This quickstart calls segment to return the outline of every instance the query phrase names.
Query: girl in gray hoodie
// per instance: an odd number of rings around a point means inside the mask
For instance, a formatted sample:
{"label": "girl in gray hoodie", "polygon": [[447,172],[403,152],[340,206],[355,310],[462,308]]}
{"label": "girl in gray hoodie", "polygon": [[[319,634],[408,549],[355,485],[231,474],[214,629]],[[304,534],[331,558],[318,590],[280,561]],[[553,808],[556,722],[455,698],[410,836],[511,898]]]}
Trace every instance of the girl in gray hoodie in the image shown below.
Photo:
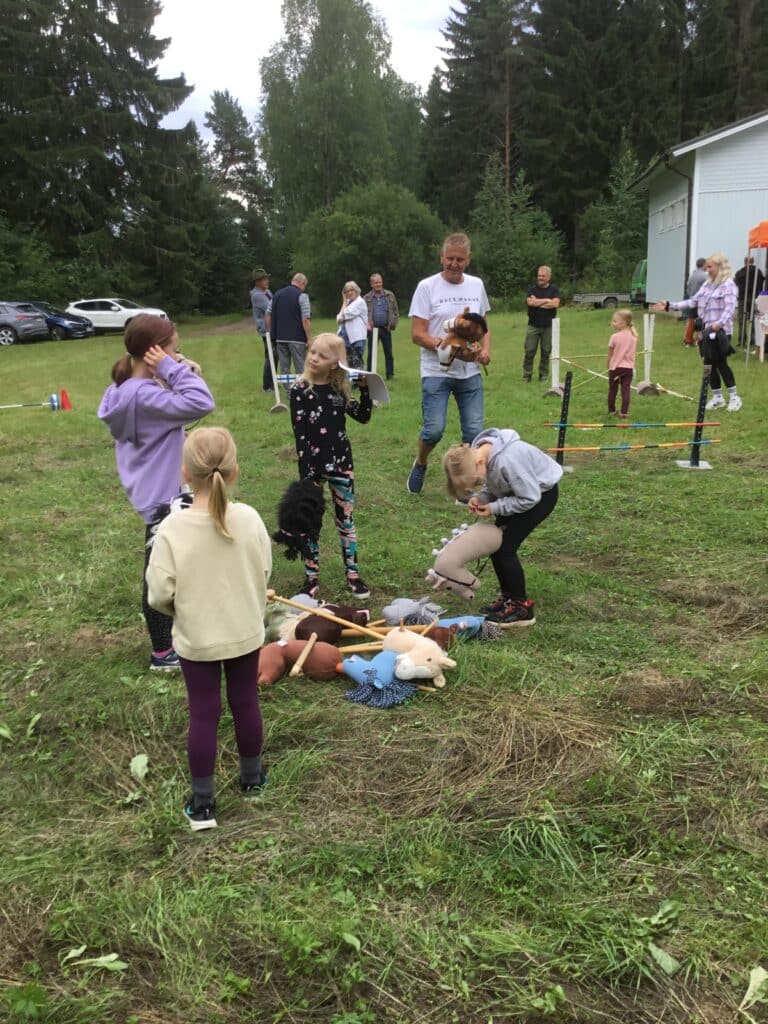
{"label": "girl in gray hoodie", "polygon": [[480,517],[496,516],[496,524],[502,531],[502,544],[491,557],[501,591],[496,601],[482,610],[488,619],[505,628],[525,627],[535,623],[534,602],[527,599],[525,575],[517,554],[518,548],[531,531],[548,517],[558,501],[558,484],[563,472],[558,463],[538,448],[523,441],[515,430],[490,428],[477,435],[470,445],[453,445],[442,459],[449,494],[460,500],[468,498],[467,509]]}

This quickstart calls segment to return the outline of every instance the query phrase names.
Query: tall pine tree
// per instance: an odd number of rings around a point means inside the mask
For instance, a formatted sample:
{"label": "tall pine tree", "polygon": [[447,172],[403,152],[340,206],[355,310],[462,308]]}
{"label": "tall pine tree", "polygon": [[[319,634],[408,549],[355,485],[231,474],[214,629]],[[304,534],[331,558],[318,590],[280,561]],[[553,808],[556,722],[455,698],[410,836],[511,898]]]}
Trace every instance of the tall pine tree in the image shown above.
{"label": "tall pine tree", "polygon": [[155,38],[151,30],[160,6],[157,0],[32,0],[23,4],[9,0],[0,0],[0,23],[4,41],[0,51],[0,174],[4,183],[0,207],[11,222],[35,225],[58,250],[76,250],[78,241],[89,237],[98,248],[108,245],[129,210],[141,204],[142,166],[148,148],[155,144],[159,122],[169,112],[177,108],[190,91],[182,78],[159,80],[155,66],[169,41]]}
{"label": "tall pine tree", "polygon": [[[621,61],[622,41],[619,34],[618,7],[614,0],[540,0],[533,18],[533,32],[526,47],[528,69],[525,98],[526,121],[522,134],[523,161],[540,203],[551,213],[557,225],[573,238],[577,215],[599,195],[605,182],[622,132],[621,114],[617,110],[621,80],[616,71]],[[639,78],[637,89],[645,87]]]}
{"label": "tall pine tree", "polygon": [[463,8],[454,7],[443,31],[445,39],[445,90],[441,96],[431,91],[430,101],[442,103],[443,110],[438,113],[436,125],[428,110],[426,132],[437,126],[441,133],[425,143],[439,154],[437,164],[450,169],[450,174],[445,174],[433,199],[422,189],[422,194],[451,223],[458,224],[466,222],[483,175],[483,169],[490,156],[499,155],[503,165],[505,189],[509,191],[511,181],[518,165],[517,128],[521,118],[521,109],[518,100],[521,88],[520,42],[530,16],[529,0],[463,0]]}

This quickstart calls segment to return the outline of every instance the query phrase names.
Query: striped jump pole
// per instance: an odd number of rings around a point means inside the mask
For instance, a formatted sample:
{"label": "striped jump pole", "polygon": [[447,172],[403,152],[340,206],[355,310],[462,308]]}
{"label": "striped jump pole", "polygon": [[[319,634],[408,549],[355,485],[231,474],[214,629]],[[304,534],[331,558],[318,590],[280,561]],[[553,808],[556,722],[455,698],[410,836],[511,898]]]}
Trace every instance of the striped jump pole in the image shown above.
{"label": "striped jump pole", "polygon": [[705,439],[707,440],[652,443],[644,444],[630,444],[595,446],[570,446],[562,448],[556,447],[547,449],[548,452],[580,451],[585,452],[614,451],[630,451],[648,449],[680,448],[690,446],[697,446],[721,443],[719,439]]}
{"label": "striped jump pole", "polygon": [[692,427],[711,427],[721,425],[720,421],[685,422],[628,422],[590,423],[573,422],[571,423],[549,422],[542,424],[548,427],[582,429],[586,430],[612,428],[624,429],[629,428],[669,428]]}

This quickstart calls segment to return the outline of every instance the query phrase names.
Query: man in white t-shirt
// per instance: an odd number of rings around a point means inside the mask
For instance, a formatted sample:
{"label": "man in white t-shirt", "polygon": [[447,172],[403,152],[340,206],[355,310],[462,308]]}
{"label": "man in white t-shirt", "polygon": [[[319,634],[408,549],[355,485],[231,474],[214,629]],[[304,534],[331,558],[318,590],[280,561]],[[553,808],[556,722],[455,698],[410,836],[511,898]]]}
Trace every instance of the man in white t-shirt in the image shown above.
{"label": "man in white t-shirt", "polygon": [[460,351],[448,369],[442,369],[436,352],[446,334],[444,322],[467,309],[484,316],[490,308],[482,279],[464,273],[471,259],[470,241],[467,235],[450,234],[444,241],[440,256],[442,271],[421,281],[416,288],[409,312],[412,322],[412,341],[421,348],[422,410],[423,423],[419,436],[418,452],[407,481],[407,489],[412,495],[422,491],[429,454],[438,443],[445,431],[449,398],[453,394],[458,408],[463,441],[469,444],[484,427],[484,400],[481,368],[490,362],[491,331],[484,335],[477,352]]}

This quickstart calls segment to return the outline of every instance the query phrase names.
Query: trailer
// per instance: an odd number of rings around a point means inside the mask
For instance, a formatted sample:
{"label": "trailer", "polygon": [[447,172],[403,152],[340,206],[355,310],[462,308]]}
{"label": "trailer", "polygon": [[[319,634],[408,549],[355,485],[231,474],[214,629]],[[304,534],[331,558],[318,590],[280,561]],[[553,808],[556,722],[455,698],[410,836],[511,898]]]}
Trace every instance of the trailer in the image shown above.
{"label": "trailer", "polygon": [[572,303],[579,304],[592,305],[596,308],[616,308],[620,305],[629,305],[630,301],[630,294],[616,291],[605,291],[603,292],[581,293],[573,295]]}

